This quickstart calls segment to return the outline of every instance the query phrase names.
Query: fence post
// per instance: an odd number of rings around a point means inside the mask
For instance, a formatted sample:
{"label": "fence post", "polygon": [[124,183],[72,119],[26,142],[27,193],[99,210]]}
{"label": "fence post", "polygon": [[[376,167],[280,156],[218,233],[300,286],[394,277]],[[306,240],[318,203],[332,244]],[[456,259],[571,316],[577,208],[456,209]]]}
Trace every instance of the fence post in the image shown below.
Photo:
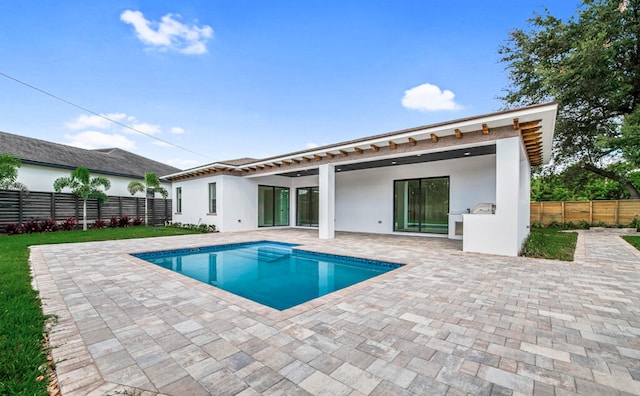
{"label": "fence post", "polygon": [[539,221],[541,225],[542,223],[543,206],[543,202],[541,200],[540,204],[539,217]]}
{"label": "fence post", "polygon": [[566,223],[565,222],[565,203],[563,200],[561,204],[561,209],[562,211],[561,216],[562,224]]}
{"label": "fence post", "polygon": [[614,221],[614,225],[618,225],[619,219],[619,200],[616,200],[615,203],[615,208]]}
{"label": "fence post", "polygon": [[22,190],[18,190],[18,199],[19,197],[18,204],[18,223],[22,224],[24,222],[23,219],[23,194]]}
{"label": "fence post", "polygon": [[56,219],[55,206],[55,201],[56,195],[55,197],[55,192],[52,192],[51,195],[51,208],[50,212],[51,218],[55,220]]}
{"label": "fence post", "polygon": [[592,225],[593,223],[593,201],[589,201],[590,210],[589,217],[589,224]]}

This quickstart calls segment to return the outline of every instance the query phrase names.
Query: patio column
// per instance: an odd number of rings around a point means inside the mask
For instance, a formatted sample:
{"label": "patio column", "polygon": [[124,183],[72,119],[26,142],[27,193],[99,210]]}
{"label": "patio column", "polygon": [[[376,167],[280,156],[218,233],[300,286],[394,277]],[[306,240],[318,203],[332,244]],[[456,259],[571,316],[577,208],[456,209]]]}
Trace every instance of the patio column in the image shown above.
{"label": "patio column", "polygon": [[333,239],[335,235],[335,167],[331,164],[327,164],[319,166],[319,239]]}

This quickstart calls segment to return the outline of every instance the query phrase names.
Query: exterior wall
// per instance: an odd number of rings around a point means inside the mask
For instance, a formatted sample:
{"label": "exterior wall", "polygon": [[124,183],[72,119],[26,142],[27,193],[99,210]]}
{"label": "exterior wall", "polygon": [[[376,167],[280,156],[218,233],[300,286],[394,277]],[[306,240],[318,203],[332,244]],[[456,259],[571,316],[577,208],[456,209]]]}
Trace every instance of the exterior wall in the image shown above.
{"label": "exterior wall", "polygon": [[393,220],[394,180],[448,176],[450,177],[450,212],[461,212],[473,207],[477,204],[483,202],[495,203],[495,154],[476,157],[457,159],[419,164],[380,168],[340,173],[336,173],[336,230],[341,231],[380,233],[393,233]]}
{"label": "exterior wall", "polygon": [[523,165],[523,154],[521,148],[521,138],[515,138],[501,139],[496,142],[496,165],[495,169],[496,189],[496,214],[464,214],[464,230],[463,251],[513,256],[517,256],[524,240],[528,234],[528,221],[523,218],[528,212],[523,206],[524,201],[529,202],[529,195],[522,196],[529,188],[523,185],[529,182],[529,171],[528,162]]}
{"label": "exterior wall", "polygon": [[[54,192],[53,185],[56,179],[62,177],[68,177],[72,171],[58,168],[39,166],[27,164],[22,164],[18,172],[18,181],[26,185],[29,190],[47,192]],[[114,196],[123,196],[130,197],[131,195],[127,189],[127,185],[132,181],[136,179],[119,176],[106,175],[92,172],[92,176],[100,176],[108,178],[111,183],[111,188],[106,191],[107,195]],[[171,187],[171,183],[162,183],[162,186],[170,193],[168,198],[172,198]],[[134,197],[144,197],[144,194],[140,193]],[[64,191],[69,193],[69,190]],[[140,178],[136,180],[143,180]]]}

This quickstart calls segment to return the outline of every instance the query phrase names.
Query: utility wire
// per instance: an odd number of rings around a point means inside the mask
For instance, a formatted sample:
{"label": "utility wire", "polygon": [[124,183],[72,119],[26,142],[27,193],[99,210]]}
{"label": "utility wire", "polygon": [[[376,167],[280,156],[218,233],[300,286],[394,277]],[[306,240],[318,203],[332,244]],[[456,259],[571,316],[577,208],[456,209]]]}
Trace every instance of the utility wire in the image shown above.
{"label": "utility wire", "polygon": [[0,75],[15,82],[37,91],[48,96],[89,113],[130,130],[161,142],[171,146],[208,159],[214,159],[210,157],[178,145],[152,135],[139,130],[131,126],[110,118],[106,116],[79,105],[37,87],[1,72]]}

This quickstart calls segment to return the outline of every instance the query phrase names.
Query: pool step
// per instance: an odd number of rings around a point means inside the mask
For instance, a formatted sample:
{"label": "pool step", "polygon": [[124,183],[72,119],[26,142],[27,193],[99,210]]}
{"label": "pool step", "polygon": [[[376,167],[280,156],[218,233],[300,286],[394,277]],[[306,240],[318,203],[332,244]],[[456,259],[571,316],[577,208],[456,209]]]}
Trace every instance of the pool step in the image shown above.
{"label": "pool step", "polygon": [[263,262],[271,262],[276,261],[289,256],[292,252],[290,250],[271,247],[258,247],[257,250],[234,250],[227,252],[245,258],[262,261]]}

